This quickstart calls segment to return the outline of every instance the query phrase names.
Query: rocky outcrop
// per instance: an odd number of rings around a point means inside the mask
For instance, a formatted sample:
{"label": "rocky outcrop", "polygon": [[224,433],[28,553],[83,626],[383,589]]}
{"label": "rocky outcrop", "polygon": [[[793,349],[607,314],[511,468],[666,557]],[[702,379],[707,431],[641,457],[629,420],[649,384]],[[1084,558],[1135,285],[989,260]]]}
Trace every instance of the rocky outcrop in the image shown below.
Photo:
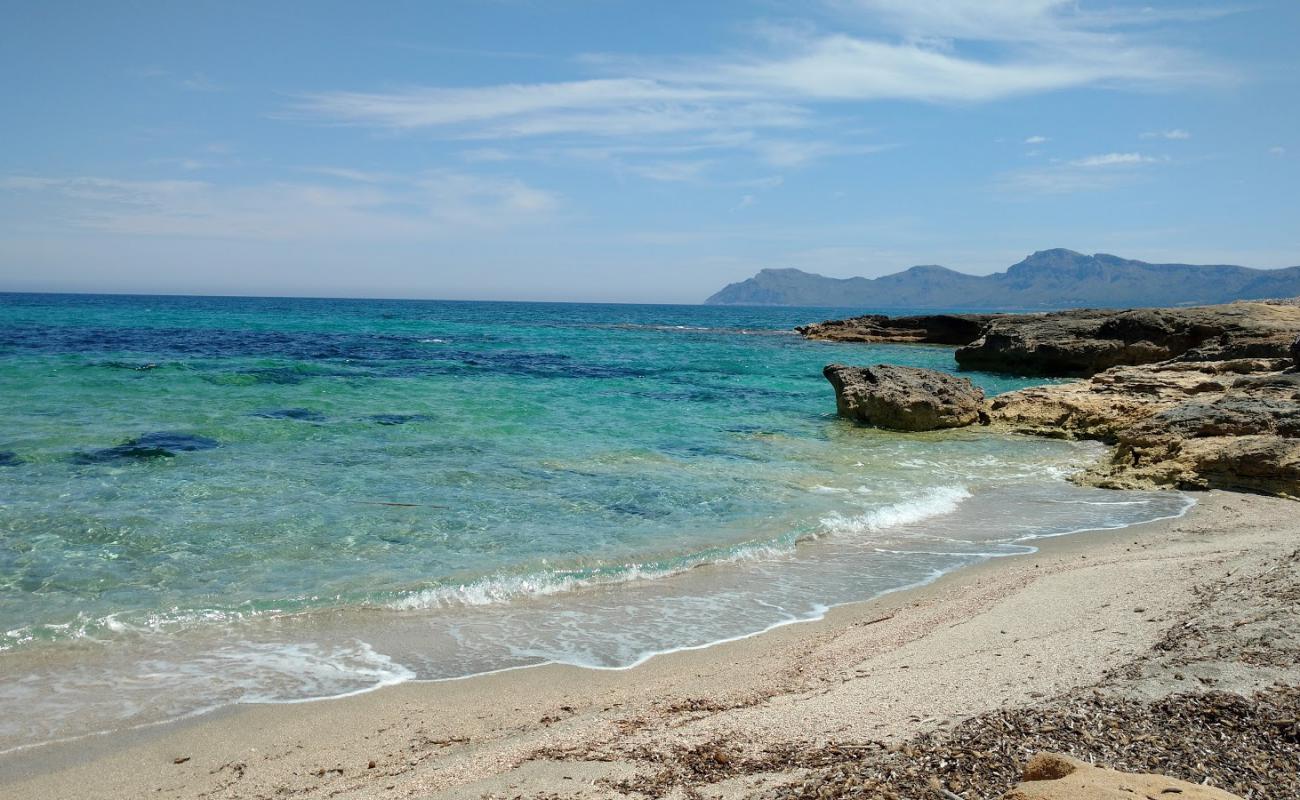
{"label": "rocky outcrop", "polygon": [[1224,488],[1300,497],[1300,373],[1243,378],[1220,395],[1175,405],[1119,432],[1117,450],[1098,482],[1104,485],[1150,484],[1195,488]]}
{"label": "rocky outcrop", "polygon": [[795,328],[796,332],[810,339],[847,342],[874,343],[924,343],[954,345],[966,345],[978,339],[987,324],[998,315],[988,314],[946,314],[892,317],[877,314],[860,316],[841,320],[829,320]]}
{"label": "rocky outcrop", "polygon": [[[1059,438],[1097,439],[1116,446],[1111,458],[1076,479],[1114,488],[1232,489],[1300,498],[1300,302],[1270,301],[1182,309],[1084,310],[1046,314],[989,316],[978,339],[955,351],[962,367],[1019,374],[1088,376],[1086,380],[1032,387],[993,398],[982,411],[969,405],[973,386],[955,387],[953,375],[898,367],[826,367],[841,415],[882,427],[916,430],[967,425],[978,420],[1016,432]],[[952,318],[966,325],[979,324],[979,315],[902,318],[864,317],[800,329],[808,336],[853,341],[924,341],[923,336],[956,335],[957,327],[941,328]]]}
{"label": "rocky outcrop", "polygon": [[1196,489],[1219,488],[1300,497],[1300,373],[1275,371],[1276,361],[1247,359],[1221,362],[1170,362],[1144,367],[1117,367],[1085,381],[1036,387],[998,396],[988,405],[990,423],[1027,433],[1057,437],[1100,439],[1118,445],[1109,460],[1081,476],[1084,481],[1113,488],[1148,488],[1156,486]]}
{"label": "rocky outcrop", "polygon": [[1140,798],[1178,798],[1182,800],[1242,800],[1239,796],[1214,787],[1189,782],[1152,773],[1128,773],[1096,766],[1067,756],[1051,753],[1039,753],[1025,766],[1022,782],[1003,796],[1003,800],[1136,800]]}
{"label": "rocky outcrop", "polygon": [[1300,306],[1244,302],[1225,305],[1179,309],[1079,310],[1037,315],[1013,315],[992,318],[978,339],[956,351],[955,357],[961,368],[1024,375],[1063,376],[1088,376],[1117,366],[1149,364],[1174,359],[1185,361],[1217,361],[1248,358],[1291,359],[1296,329],[1300,331]]}
{"label": "rocky outcrop", "polygon": [[824,368],[823,373],[834,388],[838,411],[841,416],[878,427],[908,431],[923,431],[966,426],[980,420],[984,397],[983,392],[968,380],[944,372],[904,366],[878,365],[871,367],[856,367],[833,364]]}
{"label": "rocky outcrop", "polygon": [[1270,361],[1240,360],[1227,362],[1168,362],[1145,366],[1112,368],[1086,380],[1038,386],[1000,395],[990,400],[988,412],[991,421],[1019,432],[1055,438],[1097,439],[1111,443],[1118,443],[1120,432],[1161,412],[1194,400],[1219,397],[1244,376],[1266,371],[1275,365]]}

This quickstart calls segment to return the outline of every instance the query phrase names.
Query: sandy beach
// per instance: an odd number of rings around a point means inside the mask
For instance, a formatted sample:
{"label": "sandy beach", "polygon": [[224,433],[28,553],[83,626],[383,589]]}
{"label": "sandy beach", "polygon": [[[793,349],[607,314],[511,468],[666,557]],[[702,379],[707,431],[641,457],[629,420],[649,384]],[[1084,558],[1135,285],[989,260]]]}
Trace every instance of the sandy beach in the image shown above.
{"label": "sandy beach", "polygon": [[658,657],[630,670],[611,671],[545,666],[440,683],[410,683],[352,697],[299,704],[234,707],[192,720],[27,749],[0,758],[0,795],[25,798],[472,797],[738,796],[795,790],[862,749],[886,751],[919,735],[936,737],[971,717],[1001,710],[1047,708],[1084,690],[1121,701],[1148,702],[1179,692],[1229,691],[1245,694],[1275,686],[1300,684],[1300,625],[1294,615],[1300,530],[1293,501],[1210,491],[1184,518],[1046,540],[1035,555],[999,559],[949,574],[929,585],[834,609],[823,620],[778,628],[759,636]]}

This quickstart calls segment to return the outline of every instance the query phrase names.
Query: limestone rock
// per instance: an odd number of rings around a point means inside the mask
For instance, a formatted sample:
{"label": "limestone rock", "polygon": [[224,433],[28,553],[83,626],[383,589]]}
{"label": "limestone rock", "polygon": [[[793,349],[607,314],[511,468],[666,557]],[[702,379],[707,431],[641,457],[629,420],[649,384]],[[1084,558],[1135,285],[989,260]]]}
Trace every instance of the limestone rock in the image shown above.
{"label": "limestone rock", "polygon": [[1271,370],[1273,361],[1240,360],[1229,362],[1167,362],[1153,365],[1116,367],[1098,374],[1087,380],[1045,385],[1007,393],[992,399],[988,412],[991,421],[1019,432],[1058,438],[1081,438],[1117,442],[1120,432],[1161,412],[1192,400],[1220,397],[1245,375]]}
{"label": "limestone rock", "polygon": [[1080,476],[1086,482],[1114,488],[1175,487],[1189,489],[1223,488],[1300,498],[1300,373],[1274,371],[1272,360],[1239,360],[1222,362],[1167,362],[1151,366],[1113,368],[1085,381],[1034,387],[993,398],[987,412],[991,423],[1019,432],[1058,437],[1098,439],[1118,445],[1108,462]]}
{"label": "limestone rock", "polygon": [[1003,796],[1003,800],[1130,800],[1176,798],[1180,800],[1243,800],[1238,796],[1220,789],[1151,773],[1128,773],[1096,766],[1062,755],[1040,752],[1025,767],[1022,782]]}
{"label": "limestone rock", "polygon": [[856,367],[833,364],[824,368],[823,373],[835,390],[838,411],[841,416],[878,427],[909,431],[921,431],[967,426],[980,420],[984,394],[967,379],[938,371],[904,366],[878,365],[871,367]]}
{"label": "limestone rock", "polygon": [[1278,373],[1240,379],[1221,395],[1171,406],[1117,433],[1118,445],[1107,474],[1116,481],[1144,480],[1153,484],[1193,488],[1217,488],[1253,491],[1300,498],[1300,373]]}

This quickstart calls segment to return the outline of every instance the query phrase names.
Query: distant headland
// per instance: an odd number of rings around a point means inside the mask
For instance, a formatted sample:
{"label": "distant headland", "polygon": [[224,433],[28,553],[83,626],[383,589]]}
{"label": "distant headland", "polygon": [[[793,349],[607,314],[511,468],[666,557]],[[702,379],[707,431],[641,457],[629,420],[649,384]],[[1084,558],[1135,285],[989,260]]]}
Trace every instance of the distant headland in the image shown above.
{"label": "distant headland", "polygon": [[1078,307],[1116,307],[1196,305],[1300,295],[1300,266],[1278,269],[1257,269],[1231,265],[1154,264],[1107,254],[1088,255],[1064,249],[1038,251],[1004,271],[980,277],[935,265],[919,266],[874,279],[860,277],[837,279],[793,269],[764,269],[751,278],[727,286],[704,301],[713,305],[765,305],[927,309],[1060,309]]}

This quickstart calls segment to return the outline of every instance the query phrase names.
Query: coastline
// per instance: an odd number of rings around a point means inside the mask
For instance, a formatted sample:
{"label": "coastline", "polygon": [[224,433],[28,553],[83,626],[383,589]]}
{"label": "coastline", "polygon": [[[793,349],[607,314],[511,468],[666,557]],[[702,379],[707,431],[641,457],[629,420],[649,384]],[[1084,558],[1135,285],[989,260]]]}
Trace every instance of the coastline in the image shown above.
{"label": "coastline", "polygon": [[[744,749],[871,740],[898,741],[1001,706],[1030,706],[1146,661],[1172,620],[1196,603],[1196,585],[1214,573],[1248,571],[1296,549],[1291,501],[1211,491],[1183,517],[1036,541],[1037,554],[990,560],[949,573],[926,585],[831,609],[821,618],[698,649],[665,653],[627,670],[594,670],[550,664],[447,681],[405,683],[358,695],[309,703],[237,706],[178,722],[16,751],[0,758],[0,788],[31,798],[151,796],[416,797],[504,795],[609,796],[615,783],[652,770],[678,746],[726,738]],[[740,776],[704,787],[712,794],[744,794],[802,777],[788,770]],[[1191,687],[1165,676],[1147,680],[1134,691],[1153,696]]]}

